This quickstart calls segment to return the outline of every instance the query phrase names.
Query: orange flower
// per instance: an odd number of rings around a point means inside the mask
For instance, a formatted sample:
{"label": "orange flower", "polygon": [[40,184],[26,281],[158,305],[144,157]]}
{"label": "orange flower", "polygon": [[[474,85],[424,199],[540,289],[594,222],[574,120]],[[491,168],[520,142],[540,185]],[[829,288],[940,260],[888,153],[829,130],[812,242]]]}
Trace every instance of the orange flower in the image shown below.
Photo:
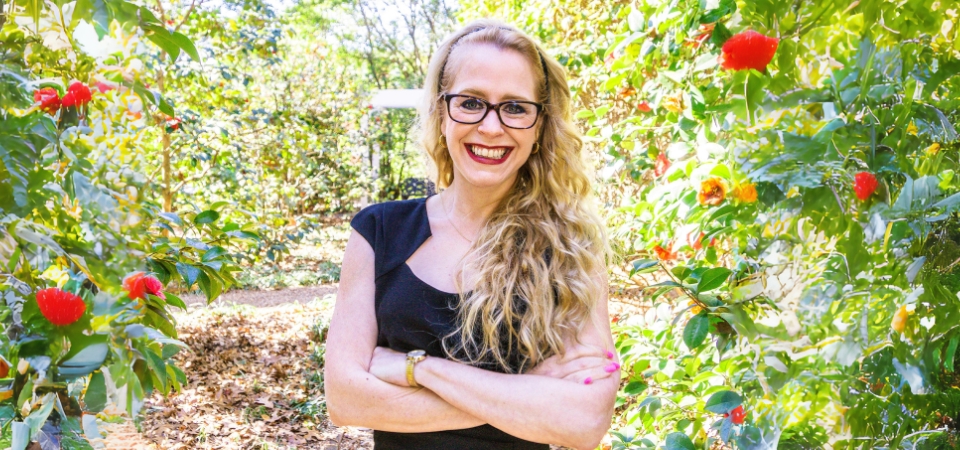
{"label": "orange flower", "polygon": [[654,251],[660,260],[672,260],[677,258],[677,253],[672,251],[672,245],[668,244],[668,248],[666,249],[658,245],[654,247]]}
{"label": "orange flower", "polygon": [[745,203],[751,203],[756,202],[758,198],[758,194],[755,185],[751,183],[746,183],[748,184],[743,184],[736,187],[733,192],[733,196],[739,201]]}
{"label": "orange flower", "polygon": [[692,306],[691,307],[690,311],[692,315],[697,315],[704,310],[703,309],[697,302],[691,300],[688,302],[688,306]]}
{"label": "orange flower", "polygon": [[722,180],[718,178],[711,178],[702,182],[700,191],[698,195],[698,200],[701,205],[708,206],[716,206],[722,203],[726,196],[726,188],[724,185]]}
{"label": "orange flower", "polygon": [[671,112],[678,113],[683,112],[683,104],[681,95],[679,94],[665,96],[661,104],[664,108]]}
{"label": "orange flower", "polygon": [[905,328],[909,314],[906,305],[902,305],[895,314],[891,322],[891,328],[898,333],[902,333]]}

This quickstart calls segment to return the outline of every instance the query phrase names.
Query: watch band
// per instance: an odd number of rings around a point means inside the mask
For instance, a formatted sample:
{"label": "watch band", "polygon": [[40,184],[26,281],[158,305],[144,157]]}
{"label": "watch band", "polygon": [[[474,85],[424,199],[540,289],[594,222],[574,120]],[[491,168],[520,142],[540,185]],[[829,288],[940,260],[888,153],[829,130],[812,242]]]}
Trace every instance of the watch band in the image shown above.
{"label": "watch band", "polygon": [[426,352],[423,350],[414,350],[407,353],[406,376],[409,387],[421,387],[416,381],[414,375],[414,369],[415,365],[426,358]]}

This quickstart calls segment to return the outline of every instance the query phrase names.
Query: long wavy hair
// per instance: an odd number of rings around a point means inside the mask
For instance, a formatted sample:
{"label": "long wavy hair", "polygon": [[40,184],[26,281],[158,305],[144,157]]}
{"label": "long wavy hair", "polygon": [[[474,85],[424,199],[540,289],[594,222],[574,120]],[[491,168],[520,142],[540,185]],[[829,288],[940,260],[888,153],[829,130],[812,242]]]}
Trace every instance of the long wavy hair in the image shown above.
{"label": "long wavy hair", "polygon": [[539,101],[544,105],[539,141],[540,151],[533,154],[519,172],[516,182],[485,224],[465,260],[457,279],[461,280],[464,273],[476,274],[478,280],[472,292],[461,292],[458,304],[459,319],[453,332],[443,337],[443,348],[451,359],[508,373],[526,371],[551,355],[564,353],[570,338],[577,339],[606,287],[602,282],[608,246],[603,223],[595,210],[590,178],[582,154],[582,140],[572,121],[571,96],[563,68],[526,35],[515,28],[495,20],[480,20],[471,23],[445,40],[432,57],[425,82],[424,101],[419,112],[419,128],[422,145],[433,163],[434,175],[439,190],[448,187],[454,180],[453,161],[448,149],[439,142],[445,106],[438,96],[452,83],[457,70],[456,63],[469,56],[469,49],[476,45],[492,45],[499,49],[516,51],[528,60],[537,79]]}

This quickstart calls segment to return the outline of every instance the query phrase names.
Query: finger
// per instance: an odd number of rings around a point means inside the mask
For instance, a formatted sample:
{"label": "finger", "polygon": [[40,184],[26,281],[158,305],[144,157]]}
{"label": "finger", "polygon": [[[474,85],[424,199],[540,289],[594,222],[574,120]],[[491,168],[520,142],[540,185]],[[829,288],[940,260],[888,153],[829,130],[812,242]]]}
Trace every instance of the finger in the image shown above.
{"label": "finger", "polygon": [[591,384],[599,380],[607,378],[615,375],[619,377],[620,371],[620,367],[619,363],[613,362],[609,362],[602,366],[595,366],[582,370],[577,371],[570,374],[563,378],[566,380],[584,384]]}

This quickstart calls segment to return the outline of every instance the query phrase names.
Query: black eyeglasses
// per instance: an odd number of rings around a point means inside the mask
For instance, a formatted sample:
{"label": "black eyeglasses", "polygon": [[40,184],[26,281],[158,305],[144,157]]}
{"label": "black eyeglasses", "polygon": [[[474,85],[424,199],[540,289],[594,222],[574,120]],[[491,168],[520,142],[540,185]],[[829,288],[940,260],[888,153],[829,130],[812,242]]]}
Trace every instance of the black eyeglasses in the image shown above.
{"label": "black eyeglasses", "polygon": [[447,105],[447,111],[451,120],[463,124],[475,124],[484,120],[490,110],[494,110],[502,124],[508,128],[519,129],[529,129],[535,125],[543,109],[543,105],[535,102],[511,100],[493,104],[483,99],[467,95],[453,94],[441,94]]}

